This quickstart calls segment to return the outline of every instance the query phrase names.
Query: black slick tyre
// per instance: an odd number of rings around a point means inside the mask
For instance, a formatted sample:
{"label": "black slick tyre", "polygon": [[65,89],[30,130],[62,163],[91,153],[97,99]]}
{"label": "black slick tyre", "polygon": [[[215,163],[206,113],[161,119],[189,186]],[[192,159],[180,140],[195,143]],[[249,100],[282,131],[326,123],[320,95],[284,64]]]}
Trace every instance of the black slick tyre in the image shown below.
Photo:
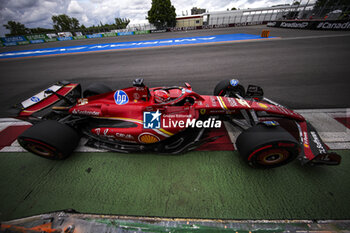
{"label": "black slick tyre", "polygon": [[249,165],[256,168],[272,168],[281,166],[286,164],[294,160],[298,156],[299,152],[299,144],[297,140],[288,132],[280,126],[267,126],[263,124],[258,124],[248,129],[240,134],[237,139],[236,144],[237,149],[240,154]]}
{"label": "black slick tyre", "polygon": [[46,121],[34,125],[20,135],[17,140],[22,147],[28,151],[42,157],[49,159],[58,160],[63,159],[70,155],[78,145],[80,138],[79,134],[72,128],[64,124],[51,120]]}
{"label": "black slick tyre", "polygon": [[84,90],[83,95],[84,98],[91,96],[97,95],[113,91],[111,88],[102,83],[92,83]]}
{"label": "black slick tyre", "polygon": [[217,96],[221,96],[236,97],[235,95],[236,93],[243,97],[245,96],[245,88],[240,84],[236,83],[235,86],[231,85],[231,81],[233,80],[224,80],[222,81],[221,81],[215,86],[214,91],[214,95]]}

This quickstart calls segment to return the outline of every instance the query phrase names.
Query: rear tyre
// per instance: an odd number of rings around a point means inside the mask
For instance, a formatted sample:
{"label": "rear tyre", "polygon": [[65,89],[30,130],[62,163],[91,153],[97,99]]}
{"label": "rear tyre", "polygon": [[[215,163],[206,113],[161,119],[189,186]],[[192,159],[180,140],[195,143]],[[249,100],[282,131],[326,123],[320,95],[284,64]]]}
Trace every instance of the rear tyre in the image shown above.
{"label": "rear tyre", "polygon": [[293,136],[280,126],[267,126],[263,124],[258,124],[241,133],[238,137],[236,143],[237,148],[240,154],[249,165],[256,168],[272,168],[281,166],[286,164],[294,160],[298,156],[299,152],[299,143]]}
{"label": "rear tyre", "polygon": [[231,80],[224,80],[218,83],[214,89],[214,95],[217,96],[221,96],[236,97],[235,93],[236,94],[238,94],[242,97],[245,97],[245,89],[242,85],[238,83],[238,80],[233,79]]}
{"label": "rear tyre", "polygon": [[90,85],[84,90],[83,95],[84,98],[91,96],[97,95],[113,91],[111,88],[102,83],[93,83]]}
{"label": "rear tyre", "polygon": [[79,142],[80,138],[79,134],[75,130],[68,126],[52,120],[41,122],[33,126],[21,134],[17,139],[19,143],[22,147],[28,151],[37,155],[48,159],[59,160],[63,159],[70,155],[77,146]]}

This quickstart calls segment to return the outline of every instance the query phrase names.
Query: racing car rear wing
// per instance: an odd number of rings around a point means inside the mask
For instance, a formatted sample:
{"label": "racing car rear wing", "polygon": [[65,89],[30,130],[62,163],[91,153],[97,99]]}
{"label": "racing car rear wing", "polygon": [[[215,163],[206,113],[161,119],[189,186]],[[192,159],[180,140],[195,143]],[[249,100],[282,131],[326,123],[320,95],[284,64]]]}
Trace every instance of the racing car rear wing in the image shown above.
{"label": "racing car rear wing", "polygon": [[[71,83],[66,81],[61,81],[40,92],[21,102],[21,103],[14,106],[15,108],[19,109],[18,118],[25,118],[41,112],[51,106],[57,104],[62,104],[65,102],[76,102],[75,98],[79,98],[81,94],[81,89],[80,84]],[[40,117],[41,113],[36,117]]]}

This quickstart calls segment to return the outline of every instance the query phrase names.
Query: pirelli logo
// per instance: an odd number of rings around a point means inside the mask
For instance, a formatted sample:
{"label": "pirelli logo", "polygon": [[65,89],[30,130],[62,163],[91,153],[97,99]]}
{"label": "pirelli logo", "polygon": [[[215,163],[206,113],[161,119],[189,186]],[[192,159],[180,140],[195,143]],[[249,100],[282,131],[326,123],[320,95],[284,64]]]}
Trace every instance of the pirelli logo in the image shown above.
{"label": "pirelli logo", "polygon": [[261,37],[264,38],[268,38],[269,36],[270,31],[268,30],[263,30],[261,34]]}

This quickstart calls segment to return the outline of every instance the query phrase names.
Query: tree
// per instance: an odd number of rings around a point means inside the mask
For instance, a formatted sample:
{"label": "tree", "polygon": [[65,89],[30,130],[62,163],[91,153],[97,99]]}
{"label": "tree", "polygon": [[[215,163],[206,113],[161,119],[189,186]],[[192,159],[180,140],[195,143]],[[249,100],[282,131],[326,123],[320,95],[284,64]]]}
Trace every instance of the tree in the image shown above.
{"label": "tree", "polygon": [[115,18],[115,25],[117,29],[125,29],[130,22],[130,20],[126,18]]}
{"label": "tree", "polygon": [[54,33],[55,31],[54,29],[50,29],[37,27],[38,28],[30,28],[29,30],[31,34],[41,34],[50,33]]}
{"label": "tree", "polygon": [[237,8],[233,7],[232,6],[231,11],[233,10],[237,10]]}
{"label": "tree", "polygon": [[336,1],[332,0],[317,0],[316,2],[313,10],[314,14],[321,16],[323,16],[330,12],[334,10],[342,10],[344,13],[348,8],[349,10],[350,2],[349,0],[340,0]]}
{"label": "tree", "polygon": [[206,12],[206,9],[194,7],[191,9],[191,15],[193,15],[202,14]]}
{"label": "tree", "polygon": [[7,24],[2,25],[7,29],[10,30],[10,34],[7,35],[15,36],[20,35],[24,35],[29,33],[29,29],[24,26],[25,25],[18,22],[12,21],[8,21]]}
{"label": "tree", "polygon": [[68,15],[62,14],[63,15],[52,16],[53,26],[56,31],[69,31],[79,29],[79,20],[73,17],[69,17]]}
{"label": "tree", "polygon": [[300,5],[300,2],[299,1],[295,1],[294,3],[293,1],[293,5]]}
{"label": "tree", "polygon": [[148,12],[148,18],[147,16],[148,21],[152,24],[158,29],[163,29],[167,27],[174,27],[176,24],[176,18],[175,7],[172,5],[170,0],[152,0],[152,4],[151,8]]}

